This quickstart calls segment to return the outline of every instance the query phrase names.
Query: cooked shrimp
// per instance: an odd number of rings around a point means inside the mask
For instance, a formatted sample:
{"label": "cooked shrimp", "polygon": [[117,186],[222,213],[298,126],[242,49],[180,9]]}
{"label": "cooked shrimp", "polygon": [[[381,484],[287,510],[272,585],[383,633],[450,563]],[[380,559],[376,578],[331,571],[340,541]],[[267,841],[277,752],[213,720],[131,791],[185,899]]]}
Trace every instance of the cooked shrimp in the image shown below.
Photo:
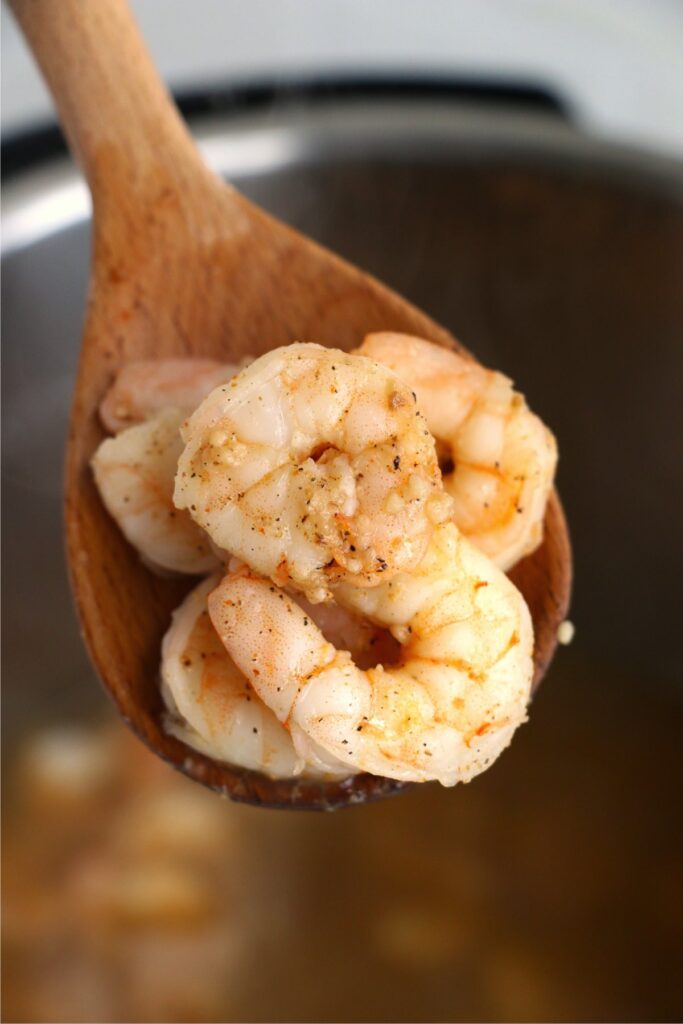
{"label": "cooked shrimp", "polygon": [[231,379],[238,371],[238,367],[207,359],[180,358],[170,359],[133,361],[122,367],[100,405],[100,417],[106,429],[112,433],[117,433],[125,428],[150,418],[167,408],[176,408],[188,416],[213,389]]}
{"label": "cooked shrimp", "polygon": [[557,453],[554,437],[537,416],[529,410],[522,395],[513,390],[512,382],[502,374],[484,368],[457,353],[413,336],[385,332],[367,335],[357,352],[386,365],[413,387],[429,428],[453,469],[444,475],[444,486],[454,500],[454,520],[461,531],[504,571],[537,548],[542,540],[546,503],[553,484]]}
{"label": "cooked shrimp", "polygon": [[399,661],[362,671],[347,651],[336,649],[288,595],[245,569],[228,574],[209,598],[210,617],[229,653],[279,720],[299,730],[291,736],[303,758],[310,740],[353,768],[402,780],[426,781],[435,779],[446,785],[468,780],[486,768],[508,744],[516,727],[525,721],[532,676],[533,633],[530,616],[522,596],[504,575],[448,522],[435,530],[428,551],[416,570],[366,589],[343,583],[335,591],[339,603],[390,629],[401,644]]}
{"label": "cooked shrimp", "polygon": [[178,509],[188,509],[220,549],[229,550],[261,574],[283,585],[290,582],[316,603],[329,598],[331,581],[352,577],[357,585],[371,585],[383,577],[414,567],[425,552],[434,524],[450,517],[452,500],[443,492],[434,443],[412,392],[385,368],[369,360],[312,344],[296,344],[269,352],[206,398],[182,429],[186,447],[179,461],[174,498]]}
{"label": "cooked shrimp", "polygon": [[212,576],[202,581],[187,597],[173,615],[172,624],[162,642],[162,690],[166,704],[171,714],[166,723],[167,730],[196,749],[217,760],[264,772],[272,777],[289,777],[301,772],[305,763],[297,756],[289,733],[255,693],[246,678],[234,663],[221,643],[208,615],[206,598],[219,582],[220,576]]}
{"label": "cooked shrimp", "polygon": [[[221,578],[214,574],[195,587],[174,614],[172,624],[162,642],[162,692],[170,713],[165,726],[170,733],[214,759],[260,771],[273,777],[290,777],[298,774],[348,776],[353,770],[312,743],[308,745],[306,760],[296,753],[291,734],[259,697],[223,646],[208,615],[207,598]],[[299,606],[306,615],[313,618],[329,640],[349,647],[358,661],[370,663],[372,651],[386,651],[395,643],[386,632],[333,605],[310,606],[300,599]]]}
{"label": "cooked shrimp", "polygon": [[129,428],[101,443],[91,461],[95,480],[104,504],[128,540],[151,568],[164,571],[197,574],[210,572],[218,563],[208,539],[188,514],[175,508],[172,498],[176,465],[183,446],[179,430],[184,415],[176,410],[168,410],[149,420]]}

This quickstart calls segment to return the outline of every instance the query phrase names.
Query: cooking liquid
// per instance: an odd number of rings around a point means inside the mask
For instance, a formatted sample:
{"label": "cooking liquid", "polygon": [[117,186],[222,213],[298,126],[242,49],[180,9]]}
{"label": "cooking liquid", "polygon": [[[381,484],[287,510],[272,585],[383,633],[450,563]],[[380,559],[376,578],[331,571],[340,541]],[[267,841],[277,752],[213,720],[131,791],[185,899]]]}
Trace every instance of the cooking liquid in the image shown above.
{"label": "cooking liquid", "polygon": [[[452,790],[423,785],[394,800],[329,815],[267,811],[231,804],[192,784],[153,757],[115,721],[74,733],[55,729],[24,742],[5,774],[10,786],[4,832],[4,1019],[19,1021],[441,1020],[640,1019],[648,1012],[665,1020],[675,1005],[683,915],[677,781],[683,712],[673,701],[588,663],[571,649],[561,653],[532,707],[530,722],[488,774]],[[640,754],[657,749],[657,760]]]}

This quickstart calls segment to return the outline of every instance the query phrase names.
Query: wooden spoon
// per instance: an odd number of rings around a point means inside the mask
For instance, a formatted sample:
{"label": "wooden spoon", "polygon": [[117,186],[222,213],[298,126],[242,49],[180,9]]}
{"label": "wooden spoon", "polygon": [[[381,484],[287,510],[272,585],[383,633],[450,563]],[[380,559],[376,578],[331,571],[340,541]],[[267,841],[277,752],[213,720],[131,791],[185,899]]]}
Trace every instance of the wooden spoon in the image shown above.
{"label": "wooden spoon", "polygon": [[[370,331],[399,330],[462,349],[448,332],[386,287],[261,211],[207,169],[154,68],[124,0],[11,0],[11,5],[54,96],[71,148],[87,179],[93,198],[93,252],[87,313],[71,417],[66,462],[66,533],[70,574],[84,639],[96,668],[123,718],[151,749],[192,778],[233,798],[265,806],[328,809],[389,795],[406,784],[365,774],[343,782],[273,781],[253,771],[213,762],[164,732],[158,679],[161,638],[177,605],[194,581],[162,580],[146,570],[100,502],[88,463],[103,435],[96,411],[119,366],[135,358],[202,355],[231,362],[295,340],[310,340],[349,350]],[[557,629],[567,610],[571,579],[571,551],[560,501],[554,492],[548,506],[544,544],[511,573],[530,606],[536,630],[535,685],[539,683],[555,650]]]}

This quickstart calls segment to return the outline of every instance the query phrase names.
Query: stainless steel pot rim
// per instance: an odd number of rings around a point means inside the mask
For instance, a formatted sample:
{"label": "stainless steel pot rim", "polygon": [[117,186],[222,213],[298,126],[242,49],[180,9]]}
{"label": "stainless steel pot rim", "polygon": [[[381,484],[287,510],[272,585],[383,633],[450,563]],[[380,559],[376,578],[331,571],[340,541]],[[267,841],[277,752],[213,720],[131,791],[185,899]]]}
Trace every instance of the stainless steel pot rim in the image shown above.
{"label": "stainless steel pot rim", "polygon": [[[192,130],[209,166],[231,181],[310,164],[405,157],[415,161],[457,157],[459,162],[487,163],[492,160],[546,164],[578,172],[617,174],[623,183],[625,176],[652,189],[662,189],[683,203],[683,161],[644,152],[588,136],[553,112],[530,110],[515,111],[506,107],[418,97],[414,99],[364,99],[362,103],[334,100],[318,106],[275,107],[253,114],[223,114],[192,120]],[[3,257],[90,218],[90,196],[71,160],[59,158],[20,174],[3,187],[3,217],[1,251]]]}

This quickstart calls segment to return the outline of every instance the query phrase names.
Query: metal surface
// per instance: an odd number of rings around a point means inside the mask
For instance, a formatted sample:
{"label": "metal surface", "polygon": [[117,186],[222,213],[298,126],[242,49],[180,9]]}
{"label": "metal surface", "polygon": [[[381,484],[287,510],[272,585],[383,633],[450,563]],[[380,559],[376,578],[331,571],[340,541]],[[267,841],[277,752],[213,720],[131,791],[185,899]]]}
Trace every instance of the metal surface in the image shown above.
{"label": "metal surface", "polygon": [[[555,119],[424,101],[327,104],[196,126],[208,159],[249,197],[389,283],[454,331],[479,358],[510,373],[559,437],[560,483],[576,554],[575,644],[560,653],[531,711],[531,721],[498,765],[474,785],[448,792],[428,787],[378,809],[364,808],[333,818],[306,819],[295,843],[308,872],[291,926],[290,972],[273,962],[270,994],[255,991],[234,1013],[254,1019],[539,1019],[669,1019],[683,1008],[674,970],[681,916],[668,909],[680,886],[681,825],[675,818],[683,699],[679,649],[683,419],[679,393],[683,372],[683,174],[680,166],[586,141]],[[82,651],[68,593],[62,550],[60,492],[62,451],[84,301],[88,252],[87,194],[67,164],[25,174],[5,189],[3,251],[4,720],[7,743],[42,723],[98,714],[105,703]],[[436,973],[414,978],[384,961],[363,929],[368,915],[384,913],[408,892],[418,907],[442,902],[455,922],[465,902],[467,927]],[[478,956],[485,967],[501,943],[525,978],[505,1001],[488,975],[471,974]],[[464,867],[480,873],[465,894],[449,873]],[[365,995],[341,993],[350,970]],[[302,994],[311,971],[319,980]]]}

